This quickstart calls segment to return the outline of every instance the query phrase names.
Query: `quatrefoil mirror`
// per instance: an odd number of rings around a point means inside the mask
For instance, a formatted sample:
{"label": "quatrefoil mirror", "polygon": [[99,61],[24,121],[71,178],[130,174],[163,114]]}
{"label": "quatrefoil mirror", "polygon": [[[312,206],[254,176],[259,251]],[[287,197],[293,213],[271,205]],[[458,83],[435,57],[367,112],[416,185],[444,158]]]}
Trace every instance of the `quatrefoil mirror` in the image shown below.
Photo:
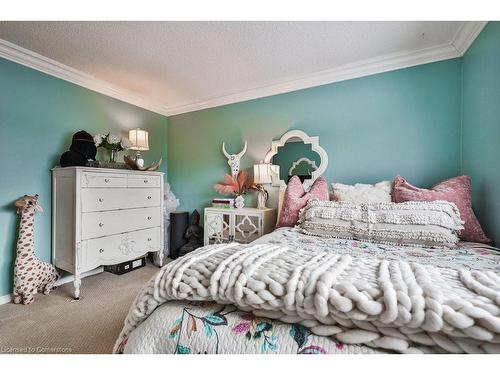
{"label": "quatrefoil mirror", "polygon": [[274,172],[273,179],[273,186],[286,186],[289,180],[293,176],[298,176],[303,183],[306,189],[313,183],[315,179],[322,175],[326,169],[328,164],[328,157],[325,151],[319,144],[319,137],[315,136],[310,137],[305,132],[298,130],[293,130],[286,133],[278,140],[273,141],[270,149],[266,155],[264,162],[269,163],[280,168],[271,168]]}

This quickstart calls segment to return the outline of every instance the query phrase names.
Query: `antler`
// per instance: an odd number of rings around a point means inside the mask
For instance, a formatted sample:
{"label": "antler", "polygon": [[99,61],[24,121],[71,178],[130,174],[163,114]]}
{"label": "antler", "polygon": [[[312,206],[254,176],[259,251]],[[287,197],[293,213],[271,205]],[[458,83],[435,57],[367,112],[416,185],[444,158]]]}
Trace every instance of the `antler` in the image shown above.
{"label": "antler", "polygon": [[247,141],[245,141],[245,144],[243,149],[238,155],[239,159],[240,158],[246,153],[247,149]]}
{"label": "antler", "polygon": [[222,146],[222,150],[223,152],[227,159],[228,158],[229,160],[230,156],[227,152],[225,148],[225,143],[223,142]]}

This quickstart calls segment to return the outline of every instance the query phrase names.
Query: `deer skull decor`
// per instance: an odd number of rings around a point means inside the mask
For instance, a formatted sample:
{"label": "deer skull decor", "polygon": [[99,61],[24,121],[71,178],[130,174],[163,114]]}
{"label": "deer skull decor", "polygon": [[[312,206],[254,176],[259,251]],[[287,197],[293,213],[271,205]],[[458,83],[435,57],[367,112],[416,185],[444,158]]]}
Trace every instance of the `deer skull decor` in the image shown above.
{"label": "deer skull decor", "polygon": [[238,174],[240,169],[240,161],[244,154],[246,153],[247,149],[247,143],[245,140],[245,144],[243,149],[240,153],[236,154],[230,154],[226,151],[225,147],[225,143],[223,142],[222,146],[222,150],[224,154],[228,160],[228,163],[231,168],[231,173],[233,177],[237,177]]}

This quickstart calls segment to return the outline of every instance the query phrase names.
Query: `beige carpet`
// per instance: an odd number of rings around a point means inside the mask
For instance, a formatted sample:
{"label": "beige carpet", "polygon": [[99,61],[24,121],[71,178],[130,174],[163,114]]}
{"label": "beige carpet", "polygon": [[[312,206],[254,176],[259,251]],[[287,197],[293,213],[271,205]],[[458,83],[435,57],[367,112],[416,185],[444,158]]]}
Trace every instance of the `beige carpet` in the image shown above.
{"label": "beige carpet", "polygon": [[72,298],[72,283],[61,285],[48,296],[37,294],[34,303],[26,306],[9,303],[0,306],[0,353],[25,352],[42,353],[111,353],[115,341],[120,331],[129,308],[139,289],[160,269],[148,263],[145,267],[120,276],[105,272],[82,279],[81,299],[75,302]]}

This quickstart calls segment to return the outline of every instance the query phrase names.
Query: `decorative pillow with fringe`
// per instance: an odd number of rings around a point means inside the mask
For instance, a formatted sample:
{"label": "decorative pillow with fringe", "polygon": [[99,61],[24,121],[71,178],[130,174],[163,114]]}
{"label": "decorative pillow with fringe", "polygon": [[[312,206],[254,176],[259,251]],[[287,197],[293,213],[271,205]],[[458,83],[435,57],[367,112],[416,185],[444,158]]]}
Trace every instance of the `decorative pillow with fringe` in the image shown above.
{"label": "decorative pillow with fringe", "polygon": [[316,236],[358,240],[368,242],[395,245],[442,248],[447,247],[454,247],[459,240],[458,233],[463,227],[463,223],[456,205],[446,201],[392,203],[369,203],[357,204],[350,202],[320,201],[313,199],[309,201],[308,205],[300,212],[298,228],[302,233]]}

